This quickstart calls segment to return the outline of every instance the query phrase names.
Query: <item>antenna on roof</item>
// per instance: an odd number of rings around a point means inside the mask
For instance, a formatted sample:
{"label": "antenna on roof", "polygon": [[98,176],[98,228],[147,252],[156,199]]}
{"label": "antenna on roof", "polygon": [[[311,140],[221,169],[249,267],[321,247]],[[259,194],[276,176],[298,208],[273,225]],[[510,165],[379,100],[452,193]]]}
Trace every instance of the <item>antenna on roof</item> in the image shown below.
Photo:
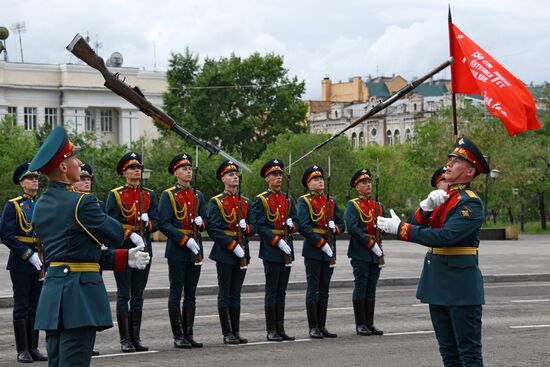
{"label": "antenna on roof", "polygon": [[21,33],[25,33],[26,29],[25,22],[19,22],[12,24],[11,29],[13,32],[18,34],[18,35],[20,46],[21,62],[24,63],[23,50],[21,37]]}

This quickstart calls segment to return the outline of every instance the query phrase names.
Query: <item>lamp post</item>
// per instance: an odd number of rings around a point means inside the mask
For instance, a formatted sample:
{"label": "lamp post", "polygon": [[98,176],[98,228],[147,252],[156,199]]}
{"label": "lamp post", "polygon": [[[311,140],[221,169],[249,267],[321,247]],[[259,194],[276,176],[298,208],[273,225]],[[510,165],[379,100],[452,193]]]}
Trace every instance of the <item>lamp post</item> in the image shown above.
{"label": "lamp post", "polygon": [[150,178],[152,171],[152,170],[147,168],[143,168],[143,186],[145,187],[149,178]]}
{"label": "lamp post", "polygon": [[[487,217],[489,212],[488,209],[489,187],[489,183],[494,184],[495,180],[499,176],[501,172],[497,169],[491,169],[490,172],[486,174],[485,186],[484,201],[484,223],[486,223]],[[488,164],[490,164],[490,156],[486,155],[484,156]],[[489,182],[489,179],[491,179],[491,182]]]}

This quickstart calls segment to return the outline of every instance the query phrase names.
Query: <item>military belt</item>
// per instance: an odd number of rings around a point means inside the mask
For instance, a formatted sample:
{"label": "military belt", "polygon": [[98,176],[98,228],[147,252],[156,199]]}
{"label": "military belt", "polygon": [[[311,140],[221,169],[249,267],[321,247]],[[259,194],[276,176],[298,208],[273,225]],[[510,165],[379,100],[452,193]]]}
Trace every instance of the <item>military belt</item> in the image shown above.
{"label": "military belt", "polygon": [[98,263],[76,262],[51,262],[49,267],[52,267],[67,266],[70,271],[73,272],[99,272],[100,270],[100,266]]}
{"label": "military belt", "polygon": [[320,234],[327,234],[327,230],[325,229],[319,228],[315,228],[314,227],[313,232]]}
{"label": "military belt", "polygon": [[466,255],[477,255],[478,251],[479,250],[475,247],[453,247],[437,248],[429,247],[428,249],[428,253],[431,253],[437,255],[445,255],[449,256]]}
{"label": "military belt", "polygon": [[15,236],[15,238],[21,242],[33,244],[36,243],[38,243],[38,238],[34,237],[19,236]]}
{"label": "military belt", "polygon": [[188,235],[193,234],[193,230],[187,229],[178,229],[178,231],[186,235]]}
{"label": "military belt", "polygon": [[222,231],[225,232],[223,233],[229,236],[237,236],[237,232],[235,231],[227,230]]}
{"label": "military belt", "polygon": [[272,229],[272,233],[278,235],[282,235],[284,234],[284,230],[280,229]]}
{"label": "military belt", "polygon": [[136,226],[128,224],[122,224],[123,228],[126,229],[133,231],[139,231],[141,230],[141,226]]}

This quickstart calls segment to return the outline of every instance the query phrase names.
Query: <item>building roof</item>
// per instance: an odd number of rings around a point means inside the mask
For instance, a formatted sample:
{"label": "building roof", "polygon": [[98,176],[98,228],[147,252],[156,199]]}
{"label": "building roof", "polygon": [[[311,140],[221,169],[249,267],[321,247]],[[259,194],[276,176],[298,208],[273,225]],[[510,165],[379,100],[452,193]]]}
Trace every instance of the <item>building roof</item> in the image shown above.
{"label": "building roof", "polygon": [[418,87],[414,89],[413,93],[419,94],[426,97],[431,96],[440,96],[448,92],[446,87],[444,86],[446,85],[438,84],[422,84],[418,86]]}
{"label": "building roof", "polygon": [[369,98],[374,96],[375,97],[386,97],[390,96],[389,90],[388,89],[385,83],[369,82],[365,82],[365,86],[366,86],[368,90],[368,94]]}

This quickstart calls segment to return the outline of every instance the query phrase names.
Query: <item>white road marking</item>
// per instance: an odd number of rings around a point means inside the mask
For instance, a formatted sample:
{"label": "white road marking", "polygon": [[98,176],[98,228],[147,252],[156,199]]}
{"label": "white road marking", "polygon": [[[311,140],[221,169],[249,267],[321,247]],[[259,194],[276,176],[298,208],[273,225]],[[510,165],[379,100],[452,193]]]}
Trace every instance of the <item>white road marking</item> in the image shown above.
{"label": "white road marking", "polygon": [[236,344],[232,345],[228,344],[226,346],[234,347],[243,346],[257,345],[272,344],[287,343],[306,342],[312,341],[312,339],[297,339],[293,341],[274,342],[270,341],[255,342],[244,344]]}
{"label": "white road marking", "polygon": [[526,325],[514,326],[510,326],[511,329],[516,329],[533,328],[545,328],[550,327],[550,324],[541,324],[537,325]]}
{"label": "white road marking", "polygon": [[416,331],[404,332],[388,333],[384,333],[383,336],[388,336],[405,335],[424,334],[431,334],[435,332],[432,330],[430,331]]}
{"label": "white road marking", "polygon": [[429,306],[429,304],[421,303],[416,303],[418,304],[413,304],[410,306],[415,307],[420,307]]}
{"label": "white road marking", "polygon": [[144,354],[158,353],[160,351],[156,351],[154,350],[152,351],[137,352],[127,353],[122,353],[106,354],[102,354],[97,356],[93,356],[92,359],[97,358],[111,357],[120,356],[132,356]]}
{"label": "white road marking", "polygon": [[550,299],[528,299],[524,300],[515,300],[509,301],[512,303],[527,303],[544,302],[550,302]]}
{"label": "white road marking", "polygon": [[353,307],[341,307],[339,308],[328,308],[327,310],[333,311],[342,310],[353,310]]}

